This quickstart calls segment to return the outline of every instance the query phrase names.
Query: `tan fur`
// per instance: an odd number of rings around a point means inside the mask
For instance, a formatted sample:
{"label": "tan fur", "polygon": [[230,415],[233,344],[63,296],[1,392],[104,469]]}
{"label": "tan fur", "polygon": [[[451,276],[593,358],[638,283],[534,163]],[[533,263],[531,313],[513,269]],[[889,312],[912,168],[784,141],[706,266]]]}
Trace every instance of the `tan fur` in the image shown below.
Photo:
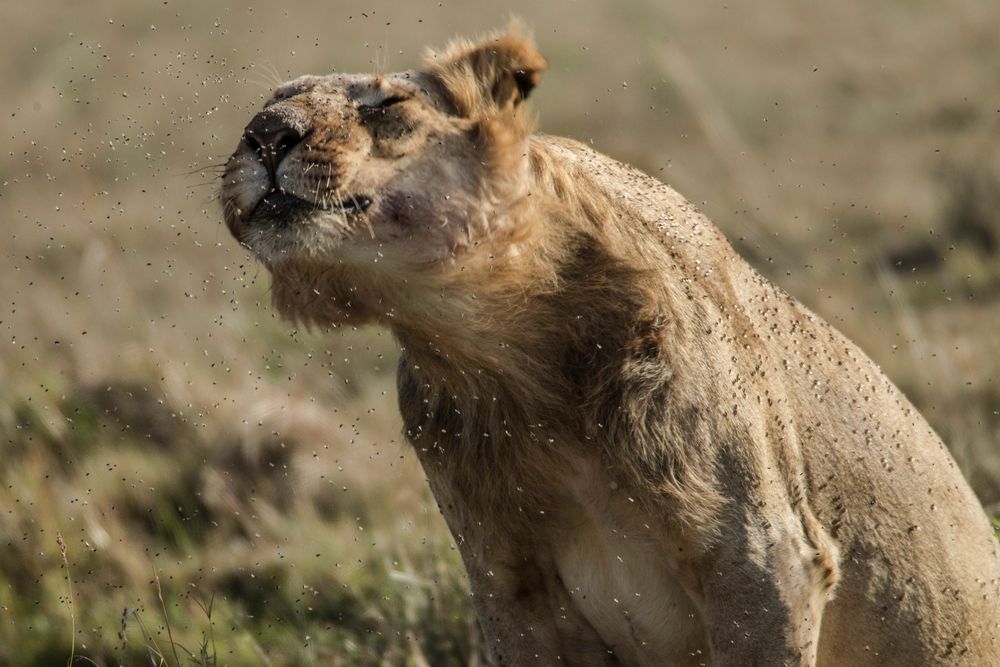
{"label": "tan fur", "polygon": [[[376,321],[390,327],[402,346],[398,397],[408,433],[465,560],[480,622],[498,664],[649,665],[673,664],[992,665],[1000,654],[1000,556],[982,510],[937,436],[878,368],[838,332],[751,269],[698,211],[667,186],[574,142],[537,134],[523,102],[546,64],[520,28],[430,54],[423,70],[392,75],[303,77],[278,89],[265,115],[309,133],[278,167],[276,186],[318,207],[269,208],[257,204],[271,187],[257,157],[242,143],[228,165],[222,188],[227,224],[271,269],[275,307],[288,318],[327,325]],[[363,213],[338,205],[358,196],[372,201]],[[371,106],[393,94],[408,99],[373,113]]]}

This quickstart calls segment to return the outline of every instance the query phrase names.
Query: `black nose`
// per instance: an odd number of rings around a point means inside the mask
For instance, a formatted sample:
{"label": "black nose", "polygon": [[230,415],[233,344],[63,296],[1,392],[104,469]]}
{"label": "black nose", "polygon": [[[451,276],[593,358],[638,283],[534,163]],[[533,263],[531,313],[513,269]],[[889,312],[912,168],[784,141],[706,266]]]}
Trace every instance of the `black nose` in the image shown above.
{"label": "black nose", "polygon": [[276,173],[278,166],[287,155],[302,139],[303,135],[291,120],[283,117],[282,113],[273,113],[265,110],[254,117],[245,129],[244,140],[249,147],[256,152],[271,177],[272,182],[276,182]]}

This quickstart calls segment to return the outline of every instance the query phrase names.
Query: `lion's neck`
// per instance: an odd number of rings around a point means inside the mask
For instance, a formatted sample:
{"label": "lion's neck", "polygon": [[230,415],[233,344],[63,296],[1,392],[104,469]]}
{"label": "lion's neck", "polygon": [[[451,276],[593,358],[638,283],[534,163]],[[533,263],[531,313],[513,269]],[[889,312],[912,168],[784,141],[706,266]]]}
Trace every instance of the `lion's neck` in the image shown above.
{"label": "lion's neck", "polygon": [[423,374],[453,393],[481,395],[494,401],[501,392],[507,398],[526,396],[541,407],[551,404],[557,394],[566,390],[559,366],[565,339],[548,335],[567,326],[564,318],[543,295],[551,290],[551,277],[539,276],[535,279],[549,286],[539,289],[537,283],[500,285],[506,278],[497,275],[494,284],[475,290],[459,285],[449,285],[438,290],[429,301],[422,295],[394,309],[394,316],[386,321],[400,343],[405,359],[423,370]]}
{"label": "lion's neck", "polygon": [[[523,412],[527,423],[580,421],[578,411],[608,370],[621,365],[623,355],[633,348],[633,340],[655,316],[646,310],[635,271],[607,253],[599,239],[581,234],[561,241],[560,251],[538,249],[528,257],[549,253],[537,267],[526,263],[515,267],[516,278],[500,270],[486,280],[471,282],[480,286],[469,290],[467,281],[439,290],[431,304],[402,306],[388,322],[403,348],[404,362],[417,367],[426,381],[452,396],[474,396],[479,401],[501,401]],[[484,404],[474,401],[465,409],[476,409]]]}
{"label": "lion's neck", "polygon": [[393,296],[391,316],[383,319],[399,339],[406,360],[424,369],[422,374],[449,387],[452,393],[463,391],[491,397],[500,394],[546,416],[579,404],[604,367],[616,365],[637,334],[658,317],[655,300],[641,293],[641,267],[631,266],[612,248],[606,234],[613,207],[600,187],[583,187],[580,174],[571,174],[547,153],[543,144],[532,146],[532,193],[513,214],[517,216],[507,227],[524,233],[516,244],[503,244],[492,252],[476,253],[490,261],[479,265],[467,264],[444,274],[438,284],[410,285]]}

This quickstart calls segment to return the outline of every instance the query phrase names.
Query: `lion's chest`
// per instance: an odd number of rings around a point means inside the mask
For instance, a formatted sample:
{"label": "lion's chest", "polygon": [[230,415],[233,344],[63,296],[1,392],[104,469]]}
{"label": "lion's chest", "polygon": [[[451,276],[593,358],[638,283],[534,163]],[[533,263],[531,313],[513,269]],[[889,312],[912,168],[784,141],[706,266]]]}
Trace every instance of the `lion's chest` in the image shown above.
{"label": "lion's chest", "polygon": [[567,514],[576,519],[555,537],[552,550],[559,575],[574,604],[623,665],[696,664],[706,661],[707,655],[701,652],[704,640],[703,626],[695,604],[671,574],[671,564],[648,517],[642,517],[628,498],[613,487],[610,478],[594,466],[589,466],[572,481]]}

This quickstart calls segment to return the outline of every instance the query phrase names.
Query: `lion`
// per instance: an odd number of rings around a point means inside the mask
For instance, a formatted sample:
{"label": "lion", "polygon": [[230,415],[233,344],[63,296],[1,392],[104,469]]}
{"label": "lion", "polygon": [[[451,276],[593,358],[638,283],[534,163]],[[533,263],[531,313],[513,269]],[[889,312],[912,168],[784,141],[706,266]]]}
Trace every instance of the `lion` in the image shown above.
{"label": "lion", "polygon": [[250,123],[225,169],[221,191],[227,227],[271,272],[274,308],[292,321],[324,326],[380,323],[399,341],[398,395],[406,432],[463,558],[480,627],[496,665],[1000,665],[1000,554],[984,513],[939,437],[871,360],[835,329],[753,270],[698,210],[665,184],[572,140],[538,133],[526,101],[547,65],[526,30],[514,26],[476,41],[457,40],[413,70],[395,74],[303,76],[280,86]]}

